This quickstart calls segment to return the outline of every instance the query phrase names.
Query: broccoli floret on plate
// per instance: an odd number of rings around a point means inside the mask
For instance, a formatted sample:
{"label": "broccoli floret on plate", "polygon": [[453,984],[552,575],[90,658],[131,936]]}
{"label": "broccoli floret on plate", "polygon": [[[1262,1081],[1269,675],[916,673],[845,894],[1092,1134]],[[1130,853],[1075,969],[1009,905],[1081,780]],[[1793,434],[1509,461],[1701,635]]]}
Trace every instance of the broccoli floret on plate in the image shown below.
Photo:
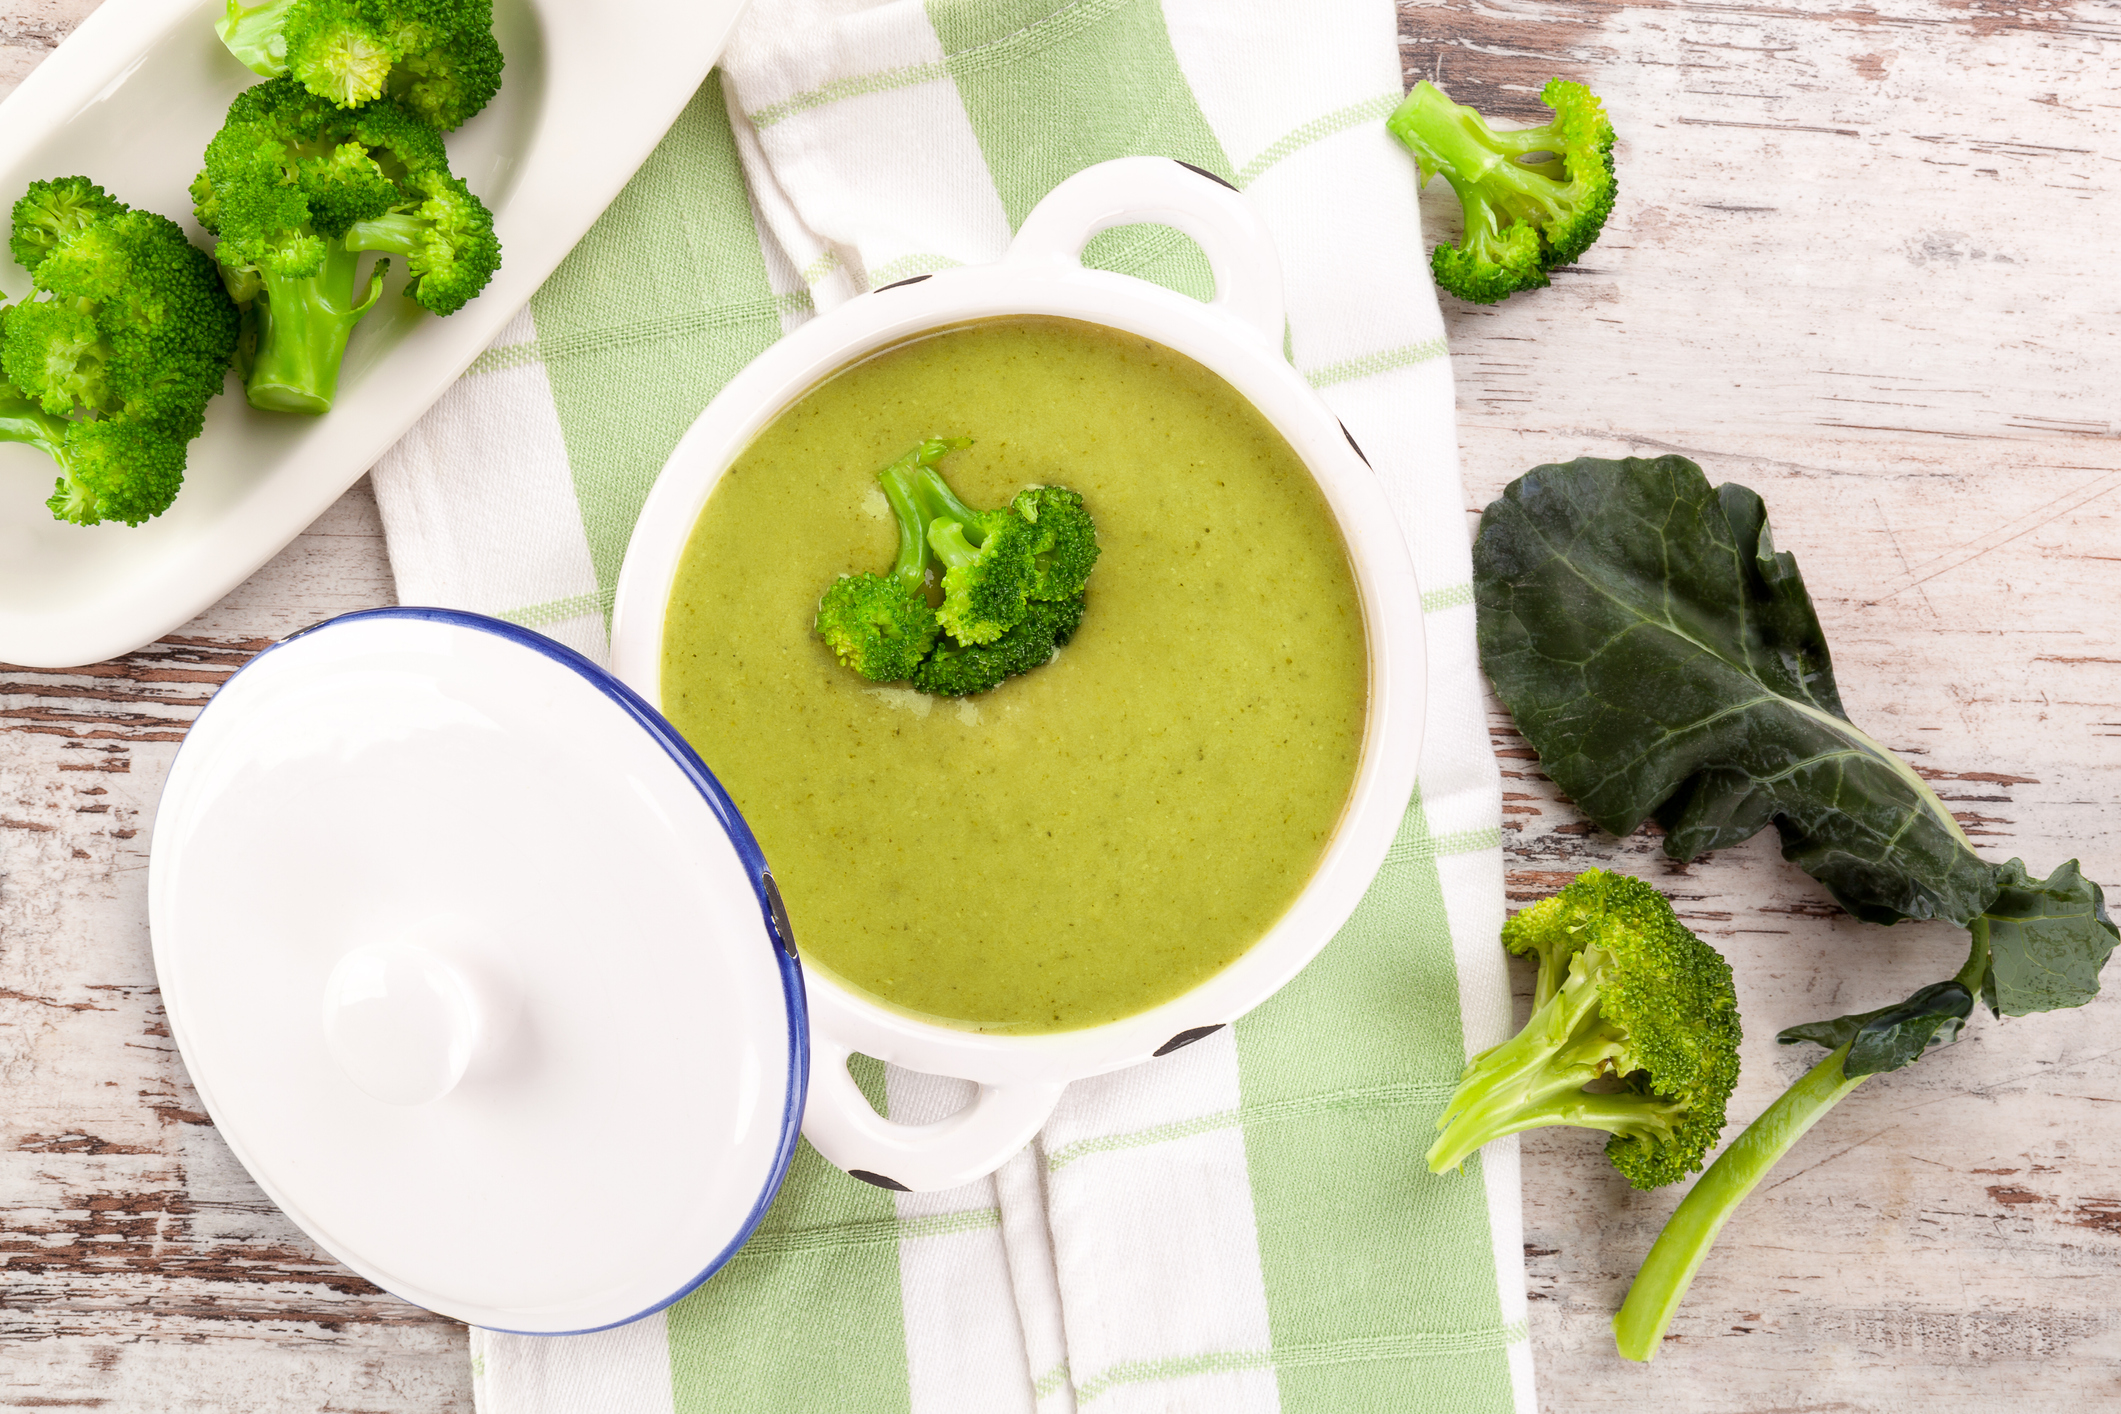
{"label": "broccoli floret on plate", "polygon": [[205,405],[221,390],[237,338],[238,316],[208,256],[192,246],[177,223],[155,213],[130,209],[84,177],[76,176],[34,183],[14,205],[11,250],[31,274],[33,294],[0,313],[0,439],[36,445],[58,464],[57,485],[47,504],[57,519],[87,526],[110,520],[136,525],[167,510],[181,485],[190,441],[202,430]]}
{"label": "broccoli floret on plate", "polygon": [[388,97],[436,128],[451,130],[482,109],[498,90],[504,60],[492,32],[491,0],[268,0],[255,4],[230,0],[216,28],[232,55],[268,79],[287,76],[318,97],[345,109]]}
{"label": "broccoli floret on plate", "polygon": [[358,267],[364,251],[392,252],[405,260],[410,276],[406,295],[436,315],[452,314],[484,287],[500,263],[500,248],[488,210],[450,170],[440,132],[390,99],[343,111],[283,77],[239,93],[191,188],[197,220],[220,239],[214,251],[231,294],[252,313],[256,346],[245,378],[250,403],[265,410],[321,413],[331,406],[350,333],[380,297],[387,257],[361,281]]}

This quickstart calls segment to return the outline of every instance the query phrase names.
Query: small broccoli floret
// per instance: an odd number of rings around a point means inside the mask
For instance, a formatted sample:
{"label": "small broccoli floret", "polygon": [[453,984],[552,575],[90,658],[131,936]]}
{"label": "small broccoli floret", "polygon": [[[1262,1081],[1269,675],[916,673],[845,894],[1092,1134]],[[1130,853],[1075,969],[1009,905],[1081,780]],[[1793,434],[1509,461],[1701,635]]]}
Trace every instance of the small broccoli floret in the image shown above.
{"label": "small broccoli floret", "polygon": [[283,78],[249,88],[235,99],[191,189],[199,223],[220,238],[214,252],[231,295],[250,309],[257,346],[245,379],[250,403],[267,410],[321,413],[330,407],[350,333],[379,297],[389,261],[380,261],[363,281],[358,268],[363,251],[388,251],[402,256],[412,272],[407,295],[435,314],[451,314],[483,288],[500,262],[490,213],[449,170],[443,140],[434,127],[388,98],[345,112]]}
{"label": "small broccoli floret", "polygon": [[407,293],[424,308],[439,315],[451,314],[483,289],[499,264],[499,247],[490,212],[471,194],[463,181],[443,171],[430,170],[407,176],[405,199],[381,216],[349,226],[344,243],[349,250],[393,252],[405,258],[412,279]]}
{"label": "small broccoli floret", "polygon": [[1080,596],[1100,553],[1095,536],[1095,527],[1079,494],[1062,486],[1043,486],[1024,489],[1012,502],[1012,508],[1032,529],[1031,547],[1033,574],[1028,594],[1032,600],[1063,601]]}
{"label": "small broccoli floret", "polygon": [[914,493],[911,474],[925,448],[943,444],[927,444],[880,472],[880,483],[898,521],[901,543],[892,569],[882,576],[871,572],[841,576],[821,597],[814,625],[840,662],[873,681],[888,682],[911,678],[935,644],[940,628],[923,592],[929,565],[925,514]]}
{"label": "small broccoli floret", "polygon": [[[1697,1169],[1725,1123],[1725,1106],[1738,1076],[1740,1027],[1731,969],[1719,954],[1681,925],[1658,890],[1639,880],[1592,869],[1559,893],[1510,919],[1502,938],[1508,950],[1540,959],[1534,1014],[1516,1037],[1473,1058],[1437,1127],[1443,1132],[1427,1156],[1434,1173],[1456,1167],[1489,1140],[1541,1126],[1570,1125],[1607,1130],[1607,1157],[1635,1188],[1657,1188]],[[1616,1082],[1620,1088],[1599,1094],[1583,1088],[1594,1081]]]}
{"label": "small broccoli floret", "polygon": [[[1033,573],[1028,526],[1013,515],[1005,522],[976,527],[953,520],[938,520],[929,526],[929,544],[944,570],[942,580],[944,598],[937,617],[959,644],[969,646],[994,642],[1020,623],[1025,615]],[[983,536],[977,545],[968,538],[975,529]]]}
{"label": "small broccoli floret", "polygon": [[943,570],[944,601],[937,614],[945,629],[963,646],[993,643],[1023,619],[1030,591],[1037,578],[1034,552],[1039,538],[1031,525],[1011,506],[988,511],[974,508],[959,499],[931,464],[921,470],[917,487],[931,518],[928,534],[930,546]]}
{"label": "small broccoli floret", "polygon": [[453,129],[484,107],[498,89],[504,60],[492,33],[491,0],[266,0],[258,5],[231,0],[216,28],[231,53],[258,74],[271,78],[289,76],[311,93],[341,108],[355,108],[385,96],[396,100],[420,119],[442,130]]}
{"label": "small broccoli floret", "polygon": [[201,431],[205,405],[222,387],[236,342],[238,315],[206,255],[191,245],[177,224],[152,212],[131,210],[80,176],[34,184],[16,206],[11,245],[19,258],[28,251],[35,294],[0,312],[0,439],[36,445],[56,462],[60,475],[48,505],[58,519],[88,526],[109,519],[135,525],[168,509],[181,484],[188,444]]}
{"label": "small broccoli floret", "polygon": [[1421,183],[1443,174],[1464,210],[1464,234],[1456,246],[1438,244],[1432,255],[1432,270],[1440,286],[1473,303],[1493,303],[1516,291],[1547,286],[1549,269],[1574,261],[1598,238],[1617,191],[1612,155],[1615,133],[1599,101],[1585,86],[1555,78],[1546,83],[1541,98],[1555,113],[1554,121],[1540,127],[1498,132],[1474,109],[1455,103],[1434,83],[1419,82],[1388,120],[1388,127],[1415,155]]}
{"label": "small broccoli floret", "polygon": [[16,261],[33,274],[40,262],[61,240],[100,219],[128,209],[87,178],[78,176],[33,182],[13,206],[10,250]]}
{"label": "small broccoli floret", "polygon": [[943,696],[962,696],[986,691],[1011,678],[1049,663],[1057,649],[1067,643],[1084,616],[1085,600],[1081,595],[1058,601],[1033,600],[1019,623],[995,641],[984,645],[962,646],[945,637],[912,675],[912,684],[917,690]]}

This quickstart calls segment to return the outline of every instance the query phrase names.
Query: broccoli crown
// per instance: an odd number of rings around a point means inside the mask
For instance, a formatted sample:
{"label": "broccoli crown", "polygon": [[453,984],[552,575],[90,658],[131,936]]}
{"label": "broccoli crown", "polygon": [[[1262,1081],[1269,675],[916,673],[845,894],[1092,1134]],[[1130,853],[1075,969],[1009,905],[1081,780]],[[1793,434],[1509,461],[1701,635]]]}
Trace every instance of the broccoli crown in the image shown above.
{"label": "broccoli crown", "polygon": [[[988,515],[983,522],[969,524],[947,519],[934,521],[928,531],[929,544],[945,570],[942,577],[943,601],[937,612],[939,621],[962,646],[994,643],[1024,619],[1033,575],[1030,527],[1015,515]],[[968,537],[976,532],[982,538],[976,545]]]}
{"label": "broccoli crown", "polygon": [[504,60],[492,30],[491,0],[265,0],[257,5],[230,0],[217,28],[226,46],[240,60],[265,77],[290,77],[315,96],[341,108],[356,108],[387,96],[438,129],[451,130],[482,109],[498,89]]}
{"label": "broccoli crown", "polygon": [[[1737,1079],[1740,1026],[1731,970],[1722,957],[1680,923],[1661,894],[1640,880],[1592,869],[1560,893],[1518,914],[1504,927],[1503,942],[1511,952],[1538,958],[1540,970],[1534,1013],[1518,1036],[1473,1058],[1438,1126],[1442,1133],[1429,1155],[1432,1171],[1454,1168],[1487,1141],[1537,1126],[1570,1125],[1607,1130],[1607,1158],[1637,1188],[1659,1187],[1697,1169],[1725,1123],[1725,1106]],[[1592,1081],[1619,1082],[1618,1091],[1585,1092]]]}
{"label": "broccoli crown", "polygon": [[[338,110],[283,78],[251,87],[239,94],[205,153],[204,164],[191,189],[198,221],[220,239],[215,253],[224,266],[297,276],[314,273],[324,262],[325,242],[342,238],[358,223],[416,211],[452,179],[440,132],[395,104],[386,102],[349,112]],[[484,232],[491,240],[490,216]]]}
{"label": "broccoli crown", "polygon": [[10,248],[16,261],[33,274],[41,261],[62,239],[109,215],[128,209],[84,176],[75,176],[32,183],[13,206]]}
{"label": "broccoli crown", "polygon": [[388,98],[345,111],[281,77],[238,94],[191,187],[198,221],[219,238],[214,252],[232,296],[257,308],[258,352],[246,379],[253,404],[278,410],[325,411],[331,403],[347,339],[380,290],[383,265],[372,271],[362,298],[356,267],[359,252],[374,250],[402,255],[412,272],[406,294],[435,314],[451,314],[483,288],[500,262],[490,213],[450,171],[442,136],[433,126]]}
{"label": "broccoli crown", "polygon": [[85,178],[36,183],[16,206],[12,248],[32,251],[35,293],[0,316],[0,438],[39,445],[59,463],[60,475],[50,506],[60,519],[91,525],[107,519],[136,524],[168,508],[181,482],[188,444],[202,429],[205,404],[220,390],[236,344],[239,318],[208,257],[190,244],[178,224],[155,213],[129,209]]}
{"label": "broccoli crown", "polygon": [[1388,120],[1388,127],[1415,155],[1421,183],[1441,173],[1452,187],[1464,210],[1465,232],[1456,246],[1438,245],[1432,254],[1432,268],[1439,285],[1472,302],[1493,303],[1512,293],[1549,284],[1547,271],[1577,259],[1599,237],[1618,191],[1611,152],[1616,136],[1599,100],[1585,86],[1556,78],[1545,84],[1541,97],[1555,115],[1550,124],[1498,133],[1475,109],[1454,103],[1434,83],[1419,82]]}
{"label": "broccoli crown", "polygon": [[1024,489],[1012,502],[1012,511],[1031,528],[1032,581],[1027,593],[1032,600],[1059,601],[1080,597],[1100,553],[1095,536],[1095,527],[1078,492],[1059,486],[1043,486]]}
{"label": "broccoli crown", "polygon": [[490,213],[461,180],[440,169],[410,174],[403,183],[408,196],[384,215],[352,224],[345,237],[348,249],[393,251],[405,258],[411,277],[408,294],[423,307],[441,316],[453,313],[484,288],[499,265],[500,250]]}
{"label": "broccoli crown", "polygon": [[1083,617],[1086,601],[1081,595],[1063,600],[1035,600],[1030,603],[1023,619],[999,638],[985,645],[963,646],[944,638],[912,674],[912,686],[921,691],[944,696],[961,696],[986,691],[1012,677],[1045,665],[1059,647],[1066,644]]}
{"label": "broccoli crown", "polygon": [[873,681],[889,682],[910,679],[934,645],[939,632],[936,615],[918,589],[910,593],[896,577],[867,573],[840,576],[820,598],[814,626],[841,663]]}
{"label": "broccoli crown", "polygon": [[[960,500],[935,468],[943,456],[971,445],[968,439],[927,439],[883,470],[878,477],[900,527],[899,557],[887,574],[843,575],[821,598],[815,627],[843,664],[878,682],[909,678],[917,690],[952,697],[981,692],[1048,662],[1082,620],[1084,584],[1098,555],[1094,527],[1080,496],[1064,487],[1028,487],[1005,508],[981,511]],[[931,608],[927,586],[930,569],[941,566],[942,603]]]}

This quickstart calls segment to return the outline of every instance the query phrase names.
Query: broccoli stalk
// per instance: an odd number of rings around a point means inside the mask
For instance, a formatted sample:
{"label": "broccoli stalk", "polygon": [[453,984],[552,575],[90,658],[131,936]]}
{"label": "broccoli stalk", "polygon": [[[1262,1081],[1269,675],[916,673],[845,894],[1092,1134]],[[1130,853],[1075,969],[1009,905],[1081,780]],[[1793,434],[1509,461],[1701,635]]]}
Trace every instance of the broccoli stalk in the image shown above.
{"label": "broccoli stalk", "polygon": [[1957,1041],[1980,995],[1999,1016],[2081,1006],[2098,993],[2098,975],[2120,937],[2107,913],[2102,890],[2070,861],[2043,880],[2031,879],[2015,859],[1998,870],[2001,887],[1984,912],[1971,920],[1969,954],[1954,978],[1920,989],[1902,1002],[1874,1011],[1788,1028],[1777,1036],[1782,1044],[1817,1043],[1830,1051],[1734,1141],[1684,1197],[1651,1248],[1613,1321],[1618,1353],[1639,1362],[1651,1360],[1695,1275],[1724,1225],[1757,1184],[1814,1124],[1869,1077],[1916,1063],[1932,1049]]}
{"label": "broccoli stalk", "polygon": [[1611,150],[1616,137],[1598,99],[1581,85],[1554,78],[1544,86],[1541,99],[1556,113],[1549,125],[1498,132],[1474,109],[1455,103],[1434,83],[1419,82],[1388,120],[1388,127],[1415,155],[1421,184],[1440,174],[1450,184],[1464,211],[1464,234],[1456,246],[1439,244],[1432,253],[1432,270],[1439,285],[1472,303],[1495,303],[1513,292],[1547,286],[1549,269],[1575,261],[1598,237],[1615,201],[1616,185]]}
{"label": "broccoli stalk", "polygon": [[930,439],[879,472],[879,482],[898,522],[899,547],[893,566],[883,576],[870,572],[841,576],[820,598],[814,626],[839,661],[872,681],[887,682],[910,679],[934,646],[940,628],[924,593],[930,563],[926,510],[915,490],[915,473],[966,442]]}
{"label": "broccoli stalk", "polygon": [[[1661,893],[1639,880],[1591,869],[1554,896],[1510,919],[1502,938],[1509,951],[1540,958],[1533,1015],[1516,1037],[1473,1058],[1437,1127],[1442,1132],[1427,1156],[1432,1172],[1453,1170],[1490,1140],[1538,1127],[1564,1125],[1606,1130],[1608,1159],[1636,1187],[1648,1190],[1695,1170],[1723,1127],[1726,1103],[1738,1074],[1739,1021],[1730,966],[1679,922]],[[1584,1090],[1592,1082],[1618,1082],[1620,1089],[1602,1093]]]}
{"label": "broccoli stalk", "polygon": [[363,251],[388,251],[403,257],[409,270],[408,297],[437,316],[453,313],[485,287],[501,258],[489,211],[450,170],[437,129],[389,99],[346,113],[282,78],[250,88],[236,97],[191,189],[199,223],[220,238],[214,252],[231,295],[251,311],[257,348],[246,377],[249,401],[260,409],[318,414],[330,409],[351,330],[376,304],[389,261],[380,261],[363,285],[356,266]]}
{"label": "broccoli stalk", "polygon": [[233,55],[247,67],[264,77],[277,77],[286,74],[286,47],[283,28],[287,12],[299,0],[266,0],[256,5],[246,5],[240,0],[228,0],[224,14],[216,23],[216,32]]}
{"label": "broccoli stalk", "polygon": [[1766,1174],[1816,1122],[1870,1076],[1843,1073],[1849,1044],[1844,1042],[1780,1097],[1724,1151],[1687,1193],[1657,1238],[1613,1322],[1619,1354],[1644,1362],[1652,1357],[1689,1286],[1725,1222]]}
{"label": "broccoli stalk", "polygon": [[379,260],[358,303],[354,297],[359,256],[338,243],[327,243],[321,266],[312,274],[284,275],[270,267],[260,268],[254,309],[256,346],[247,380],[248,401],[262,410],[314,414],[328,411],[335,397],[339,372],[352,330],[378,301],[390,261]]}

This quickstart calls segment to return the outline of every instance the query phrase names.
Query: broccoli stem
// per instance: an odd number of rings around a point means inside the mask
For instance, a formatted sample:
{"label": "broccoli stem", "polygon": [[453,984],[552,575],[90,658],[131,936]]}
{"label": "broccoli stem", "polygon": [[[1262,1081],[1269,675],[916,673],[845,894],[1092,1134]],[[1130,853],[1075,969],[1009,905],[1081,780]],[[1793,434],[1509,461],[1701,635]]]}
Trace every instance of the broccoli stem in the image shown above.
{"label": "broccoli stem", "polygon": [[392,211],[372,219],[355,223],[347,230],[342,243],[350,251],[380,251],[410,258],[420,242],[431,229],[431,223],[414,214]]}
{"label": "broccoli stem", "polygon": [[919,594],[925,581],[928,568],[927,518],[920,507],[912,482],[903,463],[885,467],[879,478],[883,491],[897,519],[899,531],[899,546],[895,563],[887,575],[907,594]]}
{"label": "broccoli stem", "polygon": [[[1842,1066],[1852,1041],[1831,1052],[1752,1123],[1706,1171],[1677,1207],[1654,1243],[1613,1321],[1619,1354],[1636,1361],[1649,1361],[1723,1225],[1761,1180],[1803,1134],[1870,1075],[1847,1077]],[[1954,978],[1977,996],[1990,958],[1990,922],[1984,915],[1972,923],[1970,954]]]}
{"label": "broccoli stem", "polygon": [[1545,127],[1498,131],[1491,128],[1475,108],[1454,102],[1439,88],[1425,81],[1417,84],[1388,122],[1393,132],[1413,149],[1422,167],[1424,180],[1440,171],[1463,198],[1465,189],[1491,177],[1521,193],[1546,200],[1553,180],[1540,172],[1553,163],[1529,164],[1518,159],[1552,151],[1555,135]]}
{"label": "broccoli stem", "polygon": [[66,431],[66,419],[48,413],[35,401],[27,398],[10,383],[0,383],[0,441],[23,443],[38,447],[64,466],[65,460],[62,450]]}
{"label": "broccoli stem", "polygon": [[1620,1355],[1639,1362],[1651,1359],[1693,1278],[1728,1218],[1781,1158],[1823,1115],[1869,1076],[1846,1077],[1841,1066],[1849,1048],[1845,1043],[1816,1065],[1739,1136],[1690,1189],[1658,1237],[1612,1322]]}
{"label": "broccoli stem", "polygon": [[930,522],[945,520],[957,522],[962,529],[962,538],[971,548],[983,544],[986,538],[981,512],[958,497],[930,462],[923,462],[920,473],[918,491],[928,511]]}
{"label": "broccoli stem", "polygon": [[1514,1038],[1477,1056],[1469,1065],[1427,1158],[1432,1173],[1456,1168],[1487,1142],[1525,1130],[1557,1124],[1599,1129],[1624,1136],[1669,1139],[1681,1105],[1638,1093],[1583,1094],[1582,1086],[1607,1075],[1623,1044],[1621,1036],[1601,1018],[1595,976],[1600,959],[1586,956],[1597,949],[1587,949],[1572,960],[1566,980]]}
{"label": "broccoli stem", "polygon": [[268,78],[284,75],[288,70],[285,55],[286,45],[282,27],[286,12],[296,0],[267,0],[254,6],[245,6],[238,0],[230,0],[227,11],[216,23],[217,32],[231,53],[254,72]]}
{"label": "broccoli stem", "polygon": [[10,383],[0,382],[0,441],[21,443],[37,447],[53,459],[60,473],[54,510],[59,520],[79,521],[84,506],[92,503],[93,497],[76,479],[65,445],[67,419],[47,413],[36,401],[27,398]]}
{"label": "broccoli stem", "polygon": [[329,410],[335,395],[340,368],[351,332],[378,300],[388,262],[379,262],[370,277],[365,297],[356,305],[353,298],[359,255],[331,240],[322,271],[310,276],[289,277],[261,269],[261,291],[253,306],[257,323],[257,346],[247,387],[248,402],[263,410],[320,414]]}

